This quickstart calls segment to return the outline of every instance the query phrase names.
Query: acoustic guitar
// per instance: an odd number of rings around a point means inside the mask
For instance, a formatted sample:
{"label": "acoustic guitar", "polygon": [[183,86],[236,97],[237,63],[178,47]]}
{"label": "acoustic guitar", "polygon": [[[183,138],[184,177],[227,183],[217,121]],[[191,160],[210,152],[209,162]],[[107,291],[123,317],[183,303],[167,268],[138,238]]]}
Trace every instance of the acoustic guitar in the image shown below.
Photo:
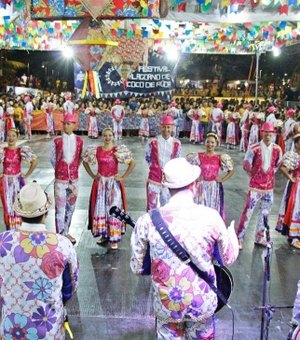
{"label": "acoustic guitar", "polygon": [[[232,275],[228,269],[224,266],[220,266],[219,264],[214,264],[214,267],[216,275],[217,288],[223,293],[224,297],[228,300],[231,294],[233,289],[234,283]],[[109,211],[110,215],[127,224],[134,228],[136,223],[127,213],[116,206],[112,206]],[[221,299],[220,300],[218,296],[218,304],[217,308],[215,312],[218,312],[224,305]],[[150,261],[149,259],[149,264],[151,264]]]}

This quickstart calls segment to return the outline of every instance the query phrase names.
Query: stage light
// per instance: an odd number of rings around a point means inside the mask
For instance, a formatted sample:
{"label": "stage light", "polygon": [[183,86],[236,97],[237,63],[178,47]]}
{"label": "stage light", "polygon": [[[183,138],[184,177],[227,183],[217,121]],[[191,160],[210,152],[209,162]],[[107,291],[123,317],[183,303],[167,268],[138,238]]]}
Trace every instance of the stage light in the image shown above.
{"label": "stage light", "polygon": [[272,50],[273,52],[274,57],[278,57],[281,53],[281,52],[280,48],[274,46]]}
{"label": "stage light", "polygon": [[63,57],[67,59],[71,59],[72,58],[74,54],[72,48],[71,48],[67,46],[68,47],[64,47],[62,50]]}
{"label": "stage light", "polygon": [[167,46],[165,49],[165,51],[169,60],[174,61],[178,60],[179,54],[175,46]]}

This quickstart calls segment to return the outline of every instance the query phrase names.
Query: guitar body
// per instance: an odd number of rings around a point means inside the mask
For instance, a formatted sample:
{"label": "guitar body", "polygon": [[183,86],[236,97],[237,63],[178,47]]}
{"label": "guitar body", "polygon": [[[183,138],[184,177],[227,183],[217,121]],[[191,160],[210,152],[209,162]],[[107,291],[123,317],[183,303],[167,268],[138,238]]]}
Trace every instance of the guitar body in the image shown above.
{"label": "guitar body", "polygon": [[[216,275],[217,284],[217,288],[221,291],[226,299],[229,300],[231,294],[233,289],[234,283],[232,275],[230,272],[226,267],[215,264],[214,267]],[[218,304],[217,308],[215,312],[218,312],[224,305],[224,304],[220,298],[218,296]]]}
{"label": "guitar body", "polygon": [[[230,296],[233,289],[234,283],[232,275],[226,267],[215,264],[214,267],[216,275],[217,287],[223,294],[227,301]],[[110,208],[109,213],[116,218],[123,222],[128,224],[134,228],[136,222],[124,211],[115,206]],[[149,248],[148,244],[147,253],[144,260],[143,267],[143,271],[142,275],[151,275],[151,262]],[[218,304],[215,312],[218,312],[225,305],[218,296]]]}

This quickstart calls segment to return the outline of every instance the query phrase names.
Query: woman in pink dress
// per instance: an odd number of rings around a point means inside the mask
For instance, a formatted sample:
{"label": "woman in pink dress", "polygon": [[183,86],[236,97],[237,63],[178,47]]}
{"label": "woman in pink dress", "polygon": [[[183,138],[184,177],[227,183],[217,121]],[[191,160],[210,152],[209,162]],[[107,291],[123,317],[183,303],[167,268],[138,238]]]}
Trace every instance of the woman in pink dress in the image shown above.
{"label": "woman in pink dress", "polygon": [[137,111],[137,115],[141,115],[141,120],[139,128],[139,136],[141,137],[142,143],[142,144],[146,143],[149,136],[150,128],[149,121],[148,117],[153,115],[153,111],[149,108],[147,103],[143,103],[145,104],[142,104],[140,109]]}
{"label": "woman in pink dress", "polygon": [[[122,209],[126,209],[126,200],[123,180],[130,175],[135,165],[132,155],[125,145],[114,146],[113,141],[114,138],[112,129],[107,128],[102,131],[103,146],[89,146],[83,156],[83,164],[90,177],[94,180],[93,183],[90,197],[89,214],[89,222],[88,229],[90,229],[94,237],[100,236],[96,244],[102,244],[109,241],[112,249],[118,249],[118,244],[121,240],[121,236],[125,231],[124,225],[117,219],[109,215],[109,211],[110,207],[115,205]],[[124,163],[128,165],[127,169],[123,175],[119,175],[118,168],[118,163]],[[91,169],[90,164],[98,163],[98,169],[96,175]]]}
{"label": "woman in pink dress", "polygon": [[98,137],[99,132],[97,118],[97,114],[100,114],[100,110],[92,105],[92,103],[90,103],[88,107],[85,110],[85,114],[89,115],[87,124],[88,126],[88,137],[93,139],[97,139]]}
{"label": "woman in pink dress", "polygon": [[300,133],[294,136],[294,141],[295,151],[289,151],[284,154],[280,169],[289,180],[286,186],[280,206],[276,230],[287,237],[291,242],[291,246],[300,250]]}
{"label": "woman in pink dress", "polygon": [[[216,154],[215,149],[218,142],[218,138],[216,132],[209,132],[206,137],[205,144],[206,149],[205,152],[191,153],[187,155],[187,159],[191,164],[198,165],[201,169],[201,174],[197,184],[197,187],[195,197],[195,203],[204,205],[212,208],[218,211],[223,219],[225,221],[224,194],[222,183],[230,178],[234,174],[233,167],[233,162],[230,156],[226,154]],[[220,171],[227,173],[223,177],[219,175]]]}
{"label": "woman in pink dress", "polygon": [[[19,135],[18,129],[12,128],[8,131],[7,138],[8,147],[0,148],[0,163],[2,163],[2,171],[0,174],[0,193],[3,209],[4,221],[7,230],[14,229],[21,225],[21,217],[16,214],[13,208],[13,204],[18,193],[25,184],[25,178],[29,176],[32,173],[36,166],[36,156],[28,146],[17,147],[17,142]],[[23,160],[30,163],[30,167],[26,173],[21,173],[21,163]]]}

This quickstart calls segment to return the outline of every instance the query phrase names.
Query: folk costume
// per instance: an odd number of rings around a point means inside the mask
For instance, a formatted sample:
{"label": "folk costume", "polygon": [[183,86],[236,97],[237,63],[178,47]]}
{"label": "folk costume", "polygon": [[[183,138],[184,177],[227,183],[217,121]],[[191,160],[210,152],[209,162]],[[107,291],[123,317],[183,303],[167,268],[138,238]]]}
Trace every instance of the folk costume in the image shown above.
{"label": "folk costume", "polygon": [[[256,204],[259,203],[258,220],[256,227],[255,243],[258,244],[265,245],[265,237],[264,215],[270,213],[273,202],[273,193],[275,178],[275,173],[280,165],[282,158],[281,148],[277,144],[272,143],[268,146],[262,141],[249,147],[243,162],[243,169],[250,175],[249,190],[247,195],[245,205],[240,220],[237,235],[241,243],[243,240]],[[264,123],[262,127],[262,131],[269,132],[274,132],[274,128],[272,124],[268,123]]]}
{"label": "folk costume", "polygon": [[186,156],[189,163],[199,166],[201,170],[201,175],[199,181],[198,179],[194,200],[196,204],[201,204],[214,209],[217,210],[224,221],[226,216],[225,212],[224,203],[224,191],[222,183],[218,183],[216,179],[220,172],[220,171],[227,172],[233,170],[233,162],[231,158],[228,154],[221,154],[208,155],[204,152],[197,153],[191,153]]}
{"label": "folk costume", "polygon": [[89,115],[88,120],[88,137],[93,138],[98,138],[99,132],[97,120],[97,114],[100,114],[100,110],[97,108],[91,107],[89,107],[85,109],[85,114],[87,114]]}
{"label": "folk costume", "polygon": [[172,101],[170,104],[169,108],[164,112],[164,114],[173,118],[173,123],[174,121],[172,136],[177,137],[179,134],[179,126],[180,112],[178,108],[176,108],[177,104],[176,101]]}
{"label": "folk costume", "polygon": [[20,217],[14,210],[13,205],[17,195],[20,190],[25,184],[25,180],[21,173],[21,165],[22,161],[31,162],[37,158],[35,154],[32,151],[30,147],[26,146],[18,147],[14,149],[10,149],[6,147],[0,149],[0,163],[2,163],[3,171],[3,177],[0,178],[0,195],[3,208],[4,222],[7,230],[11,229],[15,229],[20,226],[22,221]]}
{"label": "folk costume", "polygon": [[[148,162],[149,170],[148,177],[146,186],[147,194],[147,211],[164,205],[168,200],[170,196],[168,189],[162,186],[162,170],[165,164],[171,159],[175,158],[180,157],[181,147],[180,141],[170,136],[166,141],[160,134],[158,137],[151,139],[148,143],[146,147],[146,153],[145,157],[147,164]],[[173,123],[173,119],[169,116],[164,116],[162,120],[163,125],[169,121]]]}
{"label": "folk costume", "polygon": [[217,103],[216,106],[217,107],[212,108],[210,118],[212,125],[211,130],[215,132],[217,134],[219,143],[222,144],[222,125],[224,118],[224,114],[222,110],[223,105],[221,103]]}
{"label": "folk costume", "polygon": [[290,239],[295,239],[298,248],[300,248],[300,184],[300,156],[295,152],[290,151],[284,154],[282,163],[296,180],[296,182],[288,181],[288,182],[285,188],[281,203],[280,205],[276,230],[285,235]]}
{"label": "folk costume", "polygon": [[75,111],[75,105],[71,100],[71,94],[69,93],[68,92],[65,96],[65,102],[63,104],[64,116],[69,115],[74,115]]}
{"label": "folk costume", "polygon": [[150,129],[149,122],[149,116],[153,115],[153,111],[146,107],[144,108],[140,108],[137,113],[139,115],[141,115],[141,120],[139,128],[139,136],[143,138],[143,139],[147,139],[149,136]]}
{"label": "folk costume", "polygon": [[248,142],[250,126],[250,115],[252,107],[252,105],[250,104],[248,104],[245,111],[244,110],[239,124],[241,132],[240,149],[240,151],[246,152],[248,148]]}
{"label": "folk costume", "polygon": [[249,140],[248,147],[249,147],[259,142],[260,140],[260,129],[261,123],[265,118],[265,116],[263,112],[251,112],[250,115],[251,126],[249,136]]}
{"label": "folk costume", "polygon": [[[203,280],[183,261],[179,259],[165,242],[157,231],[151,219],[151,212],[145,214],[139,218],[132,233],[131,240],[132,255],[130,265],[133,273],[141,275],[148,245],[150,246],[152,290],[153,294],[153,307],[156,318],[156,339],[214,339],[214,315],[217,305],[217,297]],[[214,252],[214,247],[217,246],[226,266],[232,264],[238,256],[238,243],[233,224],[227,229],[223,221],[217,212],[202,205],[198,205],[193,202],[193,194],[191,190],[185,188],[177,192],[172,196],[167,204],[159,209],[160,214],[166,223],[167,227],[176,239],[186,250],[200,269],[208,274],[216,281],[213,264]],[[164,168],[165,179],[163,183],[167,188],[183,188],[191,184],[199,177],[200,171],[198,167],[191,165],[183,158],[177,158],[168,162]]]}
{"label": "folk costume", "polygon": [[47,128],[47,137],[49,138],[55,134],[54,121],[53,116],[54,104],[50,102],[44,102],[41,107],[41,108],[45,113],[46,122]]}
{"label": "folk costume", "polygon": [[24,123],[25,137],[26,138],[30,141],[32,137],[31,124],[33,117],[33,104],[32,104],[30,96],[25,96],[24,99],[25,103],[23,119]]}
{"label": "folk costume", "polygon": [[[7,231],[0,234],[0,298],[2,302],[2,315],[0,329],[0,339],[29,339],[60,340],[65,339],[64,328],[65,313],[63,307],[76,291],[78,283],[78,263],[76,253],[74,248],[68,239],[60,235],[47,231],[45,224],[24,223],[16,230]],[[51,204],[46,195],[37,183],[30,183],[23,188],[17,198],[14,207],[17,213],[26,218],[35,218],[45,214]]]}
{"label": "folk costume", "polygon": [[[57,233],[63,234],[65,236],[69,234],[69,229],[74,211],[78,193],[78,173],[80,164],[82,159],[83,145],[83,140],[74,134],[68,135],[62,132],[62,136],[55,138],[52,144],[50,161],[55,171],[54,193],[55,201],[55,220]],[[68,115],[64,117],[71,117]]]}
{"label": "folk costume", "polygon": [[102,147],[93,145],[87,148],[83,155],[83,161],[92,165],[97,163],[98,167],[97,173],[98,177],[93,182],[90,198],[89,209],[89,221],[88,228],[92,233],[94,237],[101,236],[102,240],[106,240],[113,244],[121,241],[121,235],[125,233],[125,225],[120,221],[109,214],[109,210],[112,205],[126,210],[126,198],[124,185],[123,181],[116,180],[115,178],[118,174],[118,167],[119,163],[124,164],[129,164],[133,159],[132,154],[125,145],[115,146],[111,150],[106,150]]}
{"label": "folk costume", "polygon": [[284,123],[282,131],[282,133],[285,145],[285,152],[292,151],[293,147],[293,129],[294,125],[296,122],[294,119],[294,115],[296,111],[297,110],[292,109],[288,109],[286,115],[287,113],[288,118]]}
{"label": "folk costume", "polygon": [[6,135],[11,128],[15,128],[14,115],[14,108],[12,106],[8,106],[6,110],[5,127]]}
{"label": "folk costume", "polygon": [[201,109],[193,108],[195,109],[190,109],[187,114],[187,115],[192,121],[192,123],[190,135],[190,141],[195,144],[196,143],[202,143],[203,141],[203,132],[202,125],[200,121],[201,118],[204,113]]}
{"label": "folk costume", "polygon": [[226,121],[228,122],[226,133],[226,143],[228,147],[232,146],[235,147],[239,142],[239,137],[238,122],[240,118],[240,116],[238,112],[233,112],[227,111],[225,114]]}
{"label": "folk costume", "polygon": [[113,129],[114,135],[116,140],[121,139],[122,139],[122,135],[123,119],[125,115],[125,110],[123,106],[121,104],[121,100],[117,99],[114,106],[112,106],[111,111],[111,113],[113,121]]}

